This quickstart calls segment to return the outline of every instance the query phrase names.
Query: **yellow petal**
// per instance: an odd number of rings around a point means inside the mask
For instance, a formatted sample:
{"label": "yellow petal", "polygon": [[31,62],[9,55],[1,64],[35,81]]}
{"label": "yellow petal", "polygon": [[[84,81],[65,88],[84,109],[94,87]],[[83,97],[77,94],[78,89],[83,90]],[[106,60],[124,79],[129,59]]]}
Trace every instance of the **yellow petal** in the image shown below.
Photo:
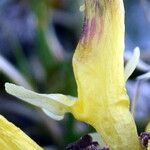
{"label": "yellow petal", "polygon": [[131,114],[129,111],[129,100],[125,90],[124,67],[123,56],[124,50],[124,15],[123,0],[85,0],[85,17],[84,26],[80,41],[75,52],[73,59],[73,64],[75,76],[77,82],[78,90],[78,99],[71,109],[75,117],[80,120],[86,122],[90,124],[101,134],[104,141],[110,148],[112,150],[125,150],[130,149],[139,150],[140,146],[136,129],[135,123]]}
{"label": "yellow petal", "polygon": [[24,101],[36,106],[42,108],[46,114],[54,119],[58,120],[63,119],[63,117],[66,112],[70,112],[70,108],[74,103],[76,101],[72,100],[71,100],[70,96],[66,96],[61,94],[39,94],[32,91],[26,89],[20,86],[14,85],[15,84],[6,83],[5,85],[6,91],[10,94],[19,98]]}
{"label": "yellow petal", "polygon": [[149,122],[146,128],[146,132],[150,132],[150,122]]}
{"label": "yellow petal", "polygon": [[14,125],[6,120],[3,116],[0,115],[0,149],[3,150],[41,150],[43,149],[39,146],[29,137],[18,128]]}

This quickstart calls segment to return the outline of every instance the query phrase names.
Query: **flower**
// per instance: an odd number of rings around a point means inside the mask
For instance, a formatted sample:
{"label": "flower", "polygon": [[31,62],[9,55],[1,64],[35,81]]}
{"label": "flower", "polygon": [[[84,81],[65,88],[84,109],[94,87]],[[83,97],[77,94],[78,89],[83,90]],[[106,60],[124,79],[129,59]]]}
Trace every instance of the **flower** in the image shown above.
{"label": "flower", "polygon": [[39,146],[29,137],[18,128],[14,125],[6,120],[3,116],[0,115],[0,149],[3,150],[13,150],[11,149],[16,150],[41,150],[43,149]]}
{"label": "flower", "polygon": [[124,72],[124,63],[123,59],[124,49],[124,11],[123,0],[85,0],[85,17],[83,29],[79,43],[73,57],[73,67],[78,89],[78,98],[74,98],[70,96],[66,96],[61,94],[39,94],[16,85],[8,83],[6,83],[6,91],[11,94],[25,101],[41,108],[48,115],[57,120],[63,119],[64,114],[67,112],[71,112],[76,119],[92,125],[101,136],[104,141],[111,150],[140,150],[142,149],[138,138],[136,126],[132,115],[129,110],[130,105],[128,96],[126,92],[125,83],[128,78],[134,70],[138,61],[139,55],[139,49],[135,48],[135,57],[132,58],[127,65]]}

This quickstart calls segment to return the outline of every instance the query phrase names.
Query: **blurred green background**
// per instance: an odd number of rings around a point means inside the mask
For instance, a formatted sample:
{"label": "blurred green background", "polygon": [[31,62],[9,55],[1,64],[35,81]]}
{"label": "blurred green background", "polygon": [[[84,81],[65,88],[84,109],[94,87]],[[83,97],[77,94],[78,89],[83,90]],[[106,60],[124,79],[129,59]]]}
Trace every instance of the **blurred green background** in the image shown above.
{"label": "blurred green background", "polygon": [[[90,126],[80,122],[75,121],[73,117],[69,113],[65,117],[63,121],[57,122],[48,117],[39,109],[22,102],[7,94],[4,89],[4,82],[12,82],[34,90],[41,93],[61,93],[74,96],[77,96],[76,84],[74,78],[71,59],[74,51],[78,42],[83,22],[83,13],[79,11],[79,7],[83,4],[83,0],[0,0],[0,114],[4,115],[9,120],[22,129],[40,145],[46,149],[51,150],[64,149],[65,145],[76,140],[81,136],[90,132],[94,131]],[[131,77],[127,84],[128,92],[132,100],[135,92],[135,79],[137,76],[150,70],[149,63],[150,65],[150,2],[146,0],[125,0],[126,18],[126,36],[125,41],[126,47],[125,60],[128,60],[132,53],[133,49],[138,45],[141,49],[141,62],[139,66]],[[143,131],[146,123],[150,118],[150,85],[148,81],[142,85],[138,106],[137,105],[136,119],[139,131]]]}

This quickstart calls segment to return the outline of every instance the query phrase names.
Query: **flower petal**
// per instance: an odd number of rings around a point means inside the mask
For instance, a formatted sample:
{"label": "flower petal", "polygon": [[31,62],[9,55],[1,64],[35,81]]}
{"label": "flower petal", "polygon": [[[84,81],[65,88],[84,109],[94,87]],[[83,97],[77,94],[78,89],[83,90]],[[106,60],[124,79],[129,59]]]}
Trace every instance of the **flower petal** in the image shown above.
{"label": "flower petal", "polygon": [[128,79],[134,71],[135,70],[137,65],[139,61],[140,55],[140,50],[137,46],[134,50],[133,56],[131,58],[128,62],[126,66],[125,67],[125,81],[129,80]]}
{"label": "flower petal", "polygon": [[139,150],[140,145],[138,139],[136,127],[134,120],[129,110],[129,98],[128,98],[125,86],[124,67],[123,55],[124,53],[124,11],[123,0],[85,0],[85,17],[83,29],[81,36],[80,41],[73,57],[73,64],[75,76],[77,82],[78,92],[78,99],[72,109],[73,114],[75,118],[81,121],[88,123],[95,128],[97,132],[101,134],[102,138],[111,150],[121,150],[132,149]]}
{"label": "flower petal", "polygon": [[[5,85],[6,91],[10,94],[19,98],[24,101],[34,105],[43,109],[45,110],[43,111],[54,119],[59,119],[57,120],[63,119],[63,117],[66,112],[70,112],[71,107],[74,103],[75,101],[72,100],[67,96],[60,94],[39,94],[32,91],[26,89],[20,86],[14,85],[16,84],[6,83]],[[48,111],[51,112],[51,116],[48,112]],[[60,117],[55,117],[58,116]]]}
{"label": "flower petal", "polygon": [[146,132],[150,132],[150,122],[149,122],[146,128]]}
{"label": "flower petal", "polygon": [[3,116],[0,115],[0,149],[3,150],[41,150],[43,149],[39,146],[29,137],[18,128],[14,125],[6,120]]}

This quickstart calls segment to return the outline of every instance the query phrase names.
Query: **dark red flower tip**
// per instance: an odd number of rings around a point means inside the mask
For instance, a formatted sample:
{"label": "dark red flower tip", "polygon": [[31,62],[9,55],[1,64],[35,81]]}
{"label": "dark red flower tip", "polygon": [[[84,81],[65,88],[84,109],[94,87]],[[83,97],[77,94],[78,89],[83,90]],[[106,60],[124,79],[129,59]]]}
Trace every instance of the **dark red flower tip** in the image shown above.
{"label": "dark red flower tip", "polygon": [[140,138],[141,143],[146,149],[148,147],[148,143],[150,139],[150,132],[144,132],[142,133],[141,133],[139,138]]}
{"label": "dark red flower tip", "polygon": [[66,150],[105,150],[109,150],[109,148],[103,148],[101,149],[100,146],[97,141],[93,141],[91,136],[90,135],[86,135],[84,136],[80,139],[77,141],[73,143],[68,145],[66,148]]}

